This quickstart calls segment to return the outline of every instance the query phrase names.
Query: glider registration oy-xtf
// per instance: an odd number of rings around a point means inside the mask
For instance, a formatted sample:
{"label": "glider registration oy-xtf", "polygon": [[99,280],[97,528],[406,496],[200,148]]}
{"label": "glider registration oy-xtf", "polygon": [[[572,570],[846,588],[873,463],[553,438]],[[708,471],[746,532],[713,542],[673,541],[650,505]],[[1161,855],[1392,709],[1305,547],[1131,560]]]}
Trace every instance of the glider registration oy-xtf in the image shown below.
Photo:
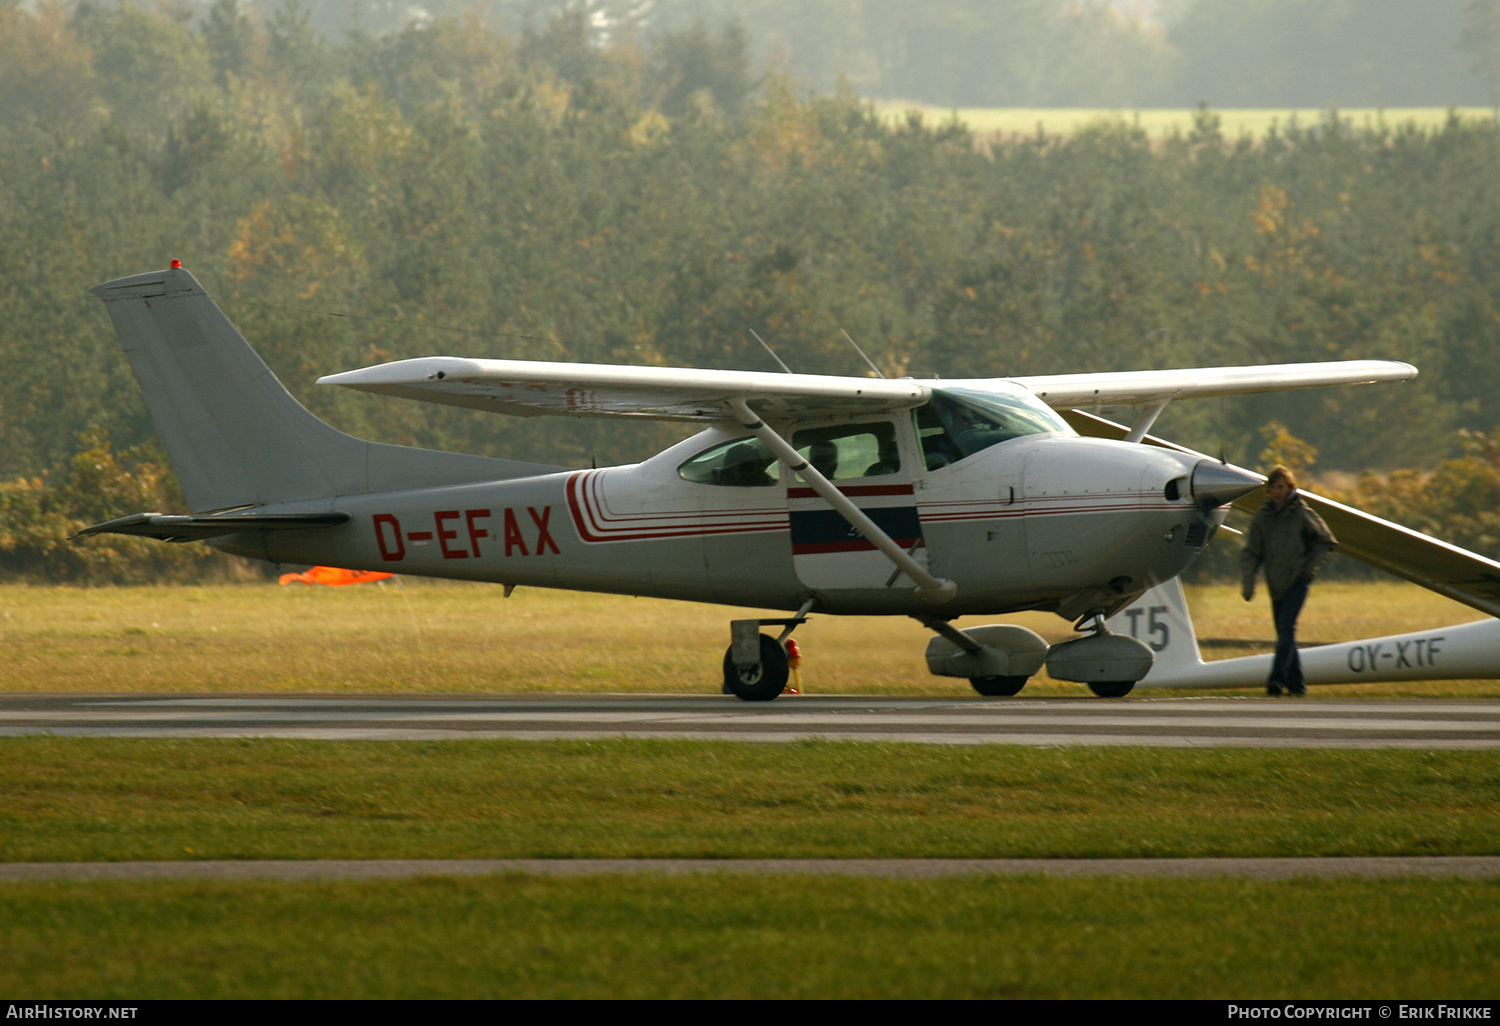
{"label": "glider registration oy-xtf", "polygon": [[[317,419],[288,393],[188,271],[173,267],[110,281],[91,290],[104,301],[193,515],[132,514],[87,530],[204,542],[228,552],[271,561],[722,603],[789,612],[784,619],[734,621],[724,664],[725,690],[747,700],[770,700],[782,692],[788,672],[784,641],[810,613],[911,616],[936,632],[926,652],[931,672],[966,679],[983,695],[1014,695],[1044,664],[1053,678],[1085,683],[1100,696],[1125,696],[1153,665],[1150,646],[1106,628],[1104,619],[1192,564],[1224,519],[1226,505],[1260,487],[1261,477],[1185,450],[1143,443],[1157,414],[1172,399],[1411,379],[1409,364],[1374,361],[936,381],[432,357],[401,361],[323,377],[322,383],[512,415],[623,416],[701,424],[700,432],[637,465],[585,471],[356,440]],[[954,628],[953,618],[1045,609],[1076,623],[1082,636],[1053,646],[1019,625]],[[1124,405],[1145,411],[1120,439],[1099,438],[1083,408]]]}

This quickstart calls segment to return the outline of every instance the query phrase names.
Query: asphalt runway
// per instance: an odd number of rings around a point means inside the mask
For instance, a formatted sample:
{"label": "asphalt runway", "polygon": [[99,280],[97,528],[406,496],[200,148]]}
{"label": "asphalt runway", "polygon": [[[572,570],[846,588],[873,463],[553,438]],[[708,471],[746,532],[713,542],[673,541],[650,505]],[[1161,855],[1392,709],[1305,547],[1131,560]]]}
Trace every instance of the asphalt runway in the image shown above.
{"label": "asphalt runway", "polygon": [[1500,700],[1344,701],[1246,698],[1014,699],[902,699],[849,696],[784,696],[771,703],[744,703],[726,696],[549,696],[417,697],[310,695],[188,695],[0,694],[0,737],[42,734],[125,737],[262,737],[364,740],[424,740],[492,737],[520,739],[683,738],[770,742],[815,738],[943,744],[1140,745],[1166,747],[1391,748],[1500,748]]}

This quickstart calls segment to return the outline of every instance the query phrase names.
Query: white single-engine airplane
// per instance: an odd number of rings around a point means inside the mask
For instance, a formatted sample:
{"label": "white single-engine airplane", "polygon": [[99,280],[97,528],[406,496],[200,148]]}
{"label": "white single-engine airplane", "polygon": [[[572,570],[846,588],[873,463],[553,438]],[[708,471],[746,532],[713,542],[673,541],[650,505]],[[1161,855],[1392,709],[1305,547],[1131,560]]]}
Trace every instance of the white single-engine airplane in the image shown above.
{"label": "white single-engine airplane", "polygon": [[[725,690],[749,701],[779,696],[789,673],[784,641],[812,613],[912,616],[937,633],[926,653],[932,673],[967,678],[982,695],[1013,695],[1041,668],[1107,697],[1125,696],[1153,665],[1150,645],[1105,628],[1105,619],[1190,565],[1222,522],[1227,504],[1260,488],[1260,476],[1146,437],[1155,417],[1172,399],[1410,379],[1417,371],[1404,363],[1373,361],[935,381],[447,358],[405,360],[324,377],[324,383],[514,415],[628,416],[701,424],[704,430],[637,465],[583,470],[378,444],[353,438],[317,420],[287,392],[190,274],[175,261],[170,269],[113,280],[92,290],[106,305],[193,515],[132,514],[88,529],[181,541],[204,540],[225,551],[263,560],[733,604],[789,611],[784,619],[734,621],[724,664]],[[1083,636],[1051,646],[1019,625],[953,628],[955,617],[1043,609],[1075,622]],[[1081,412],[1108,405],[1144,408],[1129,430]]]}

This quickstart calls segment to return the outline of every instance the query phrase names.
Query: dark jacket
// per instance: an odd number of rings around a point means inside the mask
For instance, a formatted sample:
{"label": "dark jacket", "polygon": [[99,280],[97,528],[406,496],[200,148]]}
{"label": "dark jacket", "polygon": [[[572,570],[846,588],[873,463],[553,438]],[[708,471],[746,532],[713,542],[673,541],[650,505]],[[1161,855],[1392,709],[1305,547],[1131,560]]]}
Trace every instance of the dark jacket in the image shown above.
{"label": "dark jacket", "polygon": [[1248,595],[1258,568],[1264,566],[1267,585],[1273,599],[1280,599],[1298,579],[1312,580],[1323,557],[1335,547],[1336,541],[1321,517],[1303,502],[1299,493],[1293,490],[1279,510],[1269,498],[1252,520],[1241,559],[1242,579]]}

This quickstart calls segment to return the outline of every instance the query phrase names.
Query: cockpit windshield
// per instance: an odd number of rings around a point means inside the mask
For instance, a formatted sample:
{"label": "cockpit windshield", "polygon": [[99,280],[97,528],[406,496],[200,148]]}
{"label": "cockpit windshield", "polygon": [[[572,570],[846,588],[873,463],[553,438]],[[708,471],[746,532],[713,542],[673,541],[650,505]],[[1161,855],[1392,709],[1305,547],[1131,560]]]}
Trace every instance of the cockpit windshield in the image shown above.
{"label": "cockpit windshield", "polygon": [[997,444],[1026,435],[1075,433],[1058,414],[1028,393],[1021,391],[979,391],[962,388],[935,388],[928,403],[914,411],[915,425],[928,470],[935,470]]}

